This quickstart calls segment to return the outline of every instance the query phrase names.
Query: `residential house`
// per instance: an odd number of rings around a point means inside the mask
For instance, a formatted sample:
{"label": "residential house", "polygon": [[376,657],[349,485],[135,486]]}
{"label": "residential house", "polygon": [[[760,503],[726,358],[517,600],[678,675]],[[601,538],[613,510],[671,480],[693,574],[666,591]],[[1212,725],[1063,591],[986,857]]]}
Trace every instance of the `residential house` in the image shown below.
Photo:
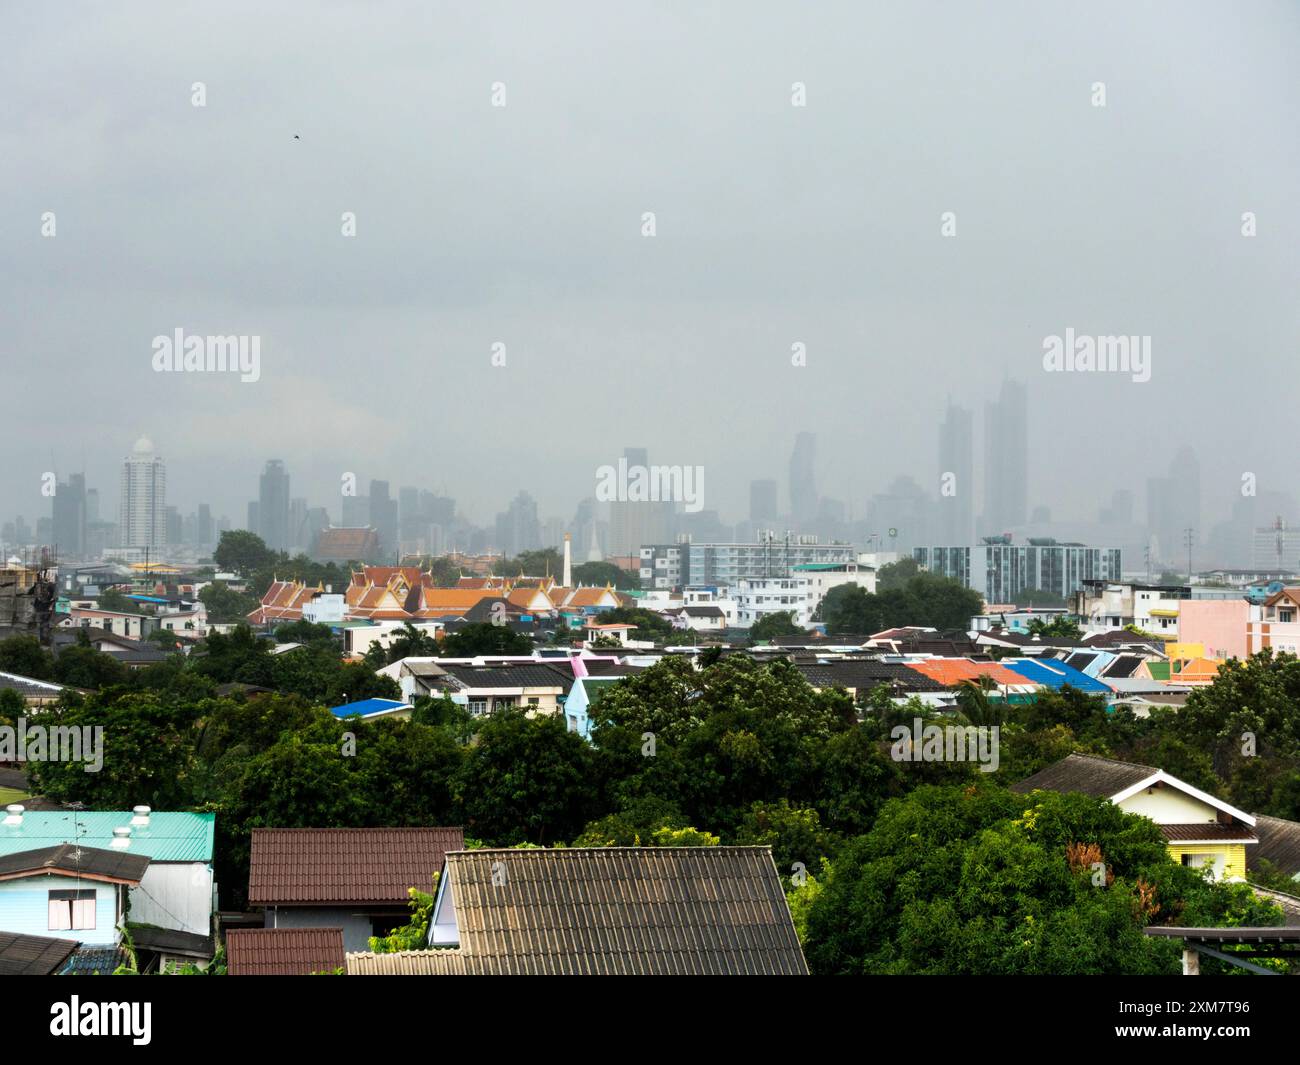
{"label": "residential house", "polygon": [[256,828],[252,830],[248,899],[251,906],[264,908],[265,928],[340,928],[347,951],[366,950],[370,936],[382,936],[408,921],[409,888],[428,892],[447,852],[464,848],[463,830],[448,828]]}
{"label": "residential house", "polygon": [[804,975],[808,970],[769,847],[634,848],[496,849],[449,852],[437,891],[429,944],[436,949],[388,954],[348,953],[348,975],[419,974],[496,975]]}
{"label": "residential house", "polygon": [[1079,582],[1073,594],[1073,613],[1078,616],[1086,633],[1094,633],[1118,630],[1130,625],[1168,640],[1180,639],[1179,621],[1182,605],[1192,598],[1192,587],[1140,584],[1108,580],[1086,579]]}
{"label": "residential house", "polygon": [[142,856],[149,860],[140,883],[129,888],[130,921],[205,936],[210,934],[217,890],[213,870],[215,814],[155,811],[144,805],[127,811],[31,810],[20,804],[11,804],[0,822],[0,857],[70,843],[89,848]]}
{"label": "residential house", "polygon": [[122,925],[126,919],[128,890],[138,888],[150,861],[147,856],[69,842],[0,854],[0,932],[75,943],[65,956],[65,965],[54,971],[66,971],[68,967],[83,971],[100,963],[110,973],[116,963]]}
{"label": "residential house", "polygon": [[1247,851],[1259,842],[1256,832],[1256,818],[1156,768],[1088,755],[1072,754],[1013,785],[1011,790],[1025,794],[1037,790],[1080,793],[1107,799],[1126,812],[1145,816],[1159,824],[1172,857],[1186,866],[1210,869],[1215,880],[1244,880],[1248,866]]}
{"label": "residential house", "polygon": [[727,627],[727,618],[723,609],[715,604],[693,604],[681,607],[671,615],[678,627],[700,632],[724,632]]}
{"label": "residential house", "polygon": [[98,629],[137,640],[142,640],[158,627],[158,618],[153,615],[74,607],[65,615],[61,615],[56,627],[63,629]]}
{"label": "residential house", "polygon": [[1251,606],[1247,629],[1246,646],[1247,655],[1252,655],[1266,648],[1295,655],[1300,653],[1300,586],[1285,587],[1271,595],[1261,604]]}

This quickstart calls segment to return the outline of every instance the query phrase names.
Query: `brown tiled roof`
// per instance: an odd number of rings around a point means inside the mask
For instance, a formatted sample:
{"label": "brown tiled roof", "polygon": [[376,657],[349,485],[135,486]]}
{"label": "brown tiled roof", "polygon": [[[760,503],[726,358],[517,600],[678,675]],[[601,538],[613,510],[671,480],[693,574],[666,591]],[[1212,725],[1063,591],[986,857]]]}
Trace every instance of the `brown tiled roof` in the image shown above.
{"label": "brown tiled roof", "polygon": [[1235,824],[1229,825],[1212,822],[1182,824],[1161,824],[1160,828],[1166,839],[1171,842],[1223,841],[1228,840],[1255,843],[1256,839],[1255,831],[1248,826]]}
{"label": "brown tiled roof", "polygon": [[478,850],[448,854],[446,890],[451,890],[460,944],[455,948],[380,955],[349,954],[348,974],[589,974],[593,975],[804,974],[808,971],[770,851],[768,847],[701,847],[697,848],[579,848],[544,850]]}
{"label": "brown tiled roof", "polygon": [[67,959],[78,947],[78,941],[6,932],[0,932],[0,975],[48,975],[60,968]]}
{"label": "brown tiled roof", "polygon": [[1157,770],[1153,767],[1076,753],[1048,766],[1029,777],[1010,786],[1013,792],[1027,793],[1038,789],[1061,792],[1079,792],[1096,797],[1108,798],[1155,774]]}
{"label": "brown tiled roof", "polygon": [[344,966],[345,961],[342,928],[273,928],[229,930],[226,937],[228,975],[306,975],[331,972]]}
{"label": "brown tiled roof", "polygon": [[459,828],[430,828],[252,829],[248,901],[253,905],[344,905],[364,903],[405,904],[409,899],[408,888],[430,891],[432,875],[440,870],[446,852],[464,848],[463,829]]}

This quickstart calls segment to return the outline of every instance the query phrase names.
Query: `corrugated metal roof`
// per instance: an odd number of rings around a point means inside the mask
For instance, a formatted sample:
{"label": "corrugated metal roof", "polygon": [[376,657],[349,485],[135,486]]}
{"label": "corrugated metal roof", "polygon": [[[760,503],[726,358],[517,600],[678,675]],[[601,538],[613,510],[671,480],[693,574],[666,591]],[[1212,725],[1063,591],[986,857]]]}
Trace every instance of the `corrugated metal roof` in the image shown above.
{"label": "corrugated metal roof", "polygon": [[[27,810],[22,816],[22,825],[0,824],[0,856],[66,842],[78,842],[87,847],[109,848],[113,840],[113,829],[131,826],[132,811],[75,811],[65,810],[39,811]],[[215,814],[159,811],[150,813],[148,826],[133,826],[129,846],[121,849],[126,853],[144,855],[156,862],[212,862]]]}
{"label": "corrugated metal roof", "polygon": [[1246,853],[1248,870],[1255,868],[1260,860],[1267,859],[1283,872],[1294,877],[1300,874],[1300,823],[1271,816],[1257,815],[1256,830],[1260,844]]}
{"label": "corrugated metal roof", "polygon": [[230,930],[226,937],[228,975],[307,975],[330,972],[345,966],[342,928],[277,928]]}
{"label": "corrugated metal roof", "polygon": [[1020,793],[1027,793],[1038,789],[1061,792],[1079,792],[1096,797],[1108,798],[1141,781],[1152,776],[1158,771],[1153,767],[1094,756],[1072,753],[1065,758],[1046,767],[1022,781],[1011,785],[1011,790]]}
{"label": "corrugated metal roof", "polygon": [[577,848],[546,850],[478,850],[448,854],[447,869],[459,935],[458,948],[380,955],[361,953],[348,955],[348,974],[648,974],[804,974],[808,972],[769,847],[705,847],[701,848]]}
{"label": "corrugated metal roof", "polygon": [[404,904],[409,901],[408,890],[413,887],[426,892],[432,889],[432,876],[441,869],[446,852],[464,848],[463,830],[459,828],[252,829],[248,900],[253,905],[342,905],[362,903]]}

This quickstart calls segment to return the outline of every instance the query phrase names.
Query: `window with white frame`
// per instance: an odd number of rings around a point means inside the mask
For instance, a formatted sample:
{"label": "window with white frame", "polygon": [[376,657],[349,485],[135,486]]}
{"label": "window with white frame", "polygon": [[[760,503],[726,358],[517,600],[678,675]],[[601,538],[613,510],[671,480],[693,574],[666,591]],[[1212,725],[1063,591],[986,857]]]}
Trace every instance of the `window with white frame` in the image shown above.
{"label": "window with white frame", "polygon": [[96,926],[96,890],[50,890],[48,900],[48,930],[93,930]]}

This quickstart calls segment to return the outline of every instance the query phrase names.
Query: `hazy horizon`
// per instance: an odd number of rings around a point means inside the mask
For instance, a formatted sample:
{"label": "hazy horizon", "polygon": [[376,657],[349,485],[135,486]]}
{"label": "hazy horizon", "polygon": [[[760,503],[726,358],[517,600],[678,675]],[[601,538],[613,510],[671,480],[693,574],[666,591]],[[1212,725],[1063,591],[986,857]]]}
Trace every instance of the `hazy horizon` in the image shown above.
{"label": "hazy horizon", "polygon": [[[0,464],[0,520],[49,515],[40,476],[85,471],[106,519],[116,517],[119,466],[138,436],[149,435],[168,465],[168,502],[186,514],[202,501],[240,527],[267,459],[283,459],[296,496],[337,515],[341,474],[446,492],[475,523],[486,524],[523,488],[536,498],[540,517],[566,519],[626,447],[646,447],[652,462],[705,467],[705,507],[733,523],[747,517],[750,480],[776,478],[783,510],[795,433],[817,433],[817,489],[863,515],[870,497],[904,474],[938,495],[938,424],[950,399],[975,415],[975,514],[981,513],[982,411],[1006,376],[1025,382],[1028,397],[1030,506],[1049,506],[1054,521],[1092,521],[1116,489],[1131,490],[1143,521],[1147,485],[1185,444],[1199,456],[1205,528],[1226,516],[1248,471],[1262,492],[1296,493],[1295,454],[1266,412],[1299,387],[1300,137],[1278,135],[1297,126],[1300,10],[1293,5],[991,6],[910,5],[906,10],[725,4],[683,13],[655,6],[326,4],[313,14],[182,3],[106,9],[84,3],[7,11],[0,90],[12,104],[0,118],[0,272],[7,462]],[[260,336],[260,380],[153,371],[151,342],[174,331]],[[1151,337],[1151,376],[1043,372],[1044,337],[1066,332]],[[956,212],[956,236],[941,236],[942,213]],[[356,237],[340,234],[342,213],[355,213]],[[807,366],[791,366],[793,343],[806,344]],[[1258,235],[1242,236],[1242,213],[1256,215]],[[655,212],[656,235],[642,236],[642,212]],[[793,83],[806,85],[806,107],[791,106]],[[42,236],[43,213],[54,212],[58,235]],[[193,83],[205,84],[206,107],[192,106]],[[506,366],[491,365],[495,342],[506,344]]]}

